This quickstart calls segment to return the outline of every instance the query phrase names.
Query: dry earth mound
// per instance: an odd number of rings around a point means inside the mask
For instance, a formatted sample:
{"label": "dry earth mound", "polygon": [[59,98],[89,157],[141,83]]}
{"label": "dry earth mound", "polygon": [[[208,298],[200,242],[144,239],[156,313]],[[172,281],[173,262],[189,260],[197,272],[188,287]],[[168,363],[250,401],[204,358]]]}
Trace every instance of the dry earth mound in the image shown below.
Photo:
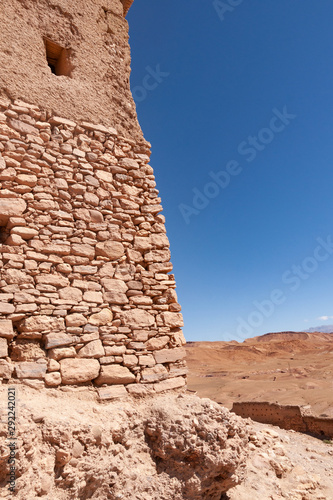
{"label": "dry earth mound", "polygon": [[[161,395],[134,400],[130,397],[126,400],[103,404],[97,402],[93,392],[73,390],[61,391],[53,389],[40,392],[25,386],[17,386],[17,410],[16,493],[14,497],[19,500],[30,500],[41,497],[50,500],[87,499],[182,500],[220,500],[222,494],[239,482],[242,477],[248,442],[248,426],[242,419],[210,400],[184,394]],[[2,498],[9,498],[7,483],[9,468],[8,459],[10,451],[7,445],[7,391],[3,386],[0,393],[2,411],[0,481]]]}

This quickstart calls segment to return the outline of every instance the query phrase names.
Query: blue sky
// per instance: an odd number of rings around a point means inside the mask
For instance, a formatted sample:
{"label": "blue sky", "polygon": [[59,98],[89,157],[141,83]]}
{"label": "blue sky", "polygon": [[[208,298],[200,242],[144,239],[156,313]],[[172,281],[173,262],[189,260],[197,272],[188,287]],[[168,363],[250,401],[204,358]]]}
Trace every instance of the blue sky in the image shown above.
{"label": "blue sky", "polygon": [[136,101],[139,121],[146,137],[152,144],[152,164],[164,207],[179,300],[183,307],[186,340],[239,340],[273,331],[298,330],[333,322],[332,284],[333,272],[333,199],[332,192],[333,170],[333,42],[332,29],[333,7],[331,0],[312,1],[308,0],[276,0],[177,1],[135,0],[128,16],[132,54],[131,88]]}

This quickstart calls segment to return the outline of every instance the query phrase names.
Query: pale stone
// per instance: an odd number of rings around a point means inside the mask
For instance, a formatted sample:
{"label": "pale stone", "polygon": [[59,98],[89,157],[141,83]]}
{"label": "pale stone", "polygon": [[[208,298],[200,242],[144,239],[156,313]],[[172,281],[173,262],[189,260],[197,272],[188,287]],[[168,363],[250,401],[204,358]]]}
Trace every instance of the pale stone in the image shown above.
{"label": "pale stone", "polygon": [[32,313],[36,311],[37,311],[38,307],[36,303],[35,305],[34,303],[32,304],[21,304],[17,306],[16,305],[15,312],[16,314],[23,313]]}
{"label": "pale stone", "polygon": [[67,119],[62,118],[57,116],[52,116],[49,121],[51,124],[60,125],[66,125],[70,127],[75,128],[76,127],[76,123]]}
{"label": "pale stone", "polygon": [[115,292],[105,292],[103,295],[104,301],[109,303],[110,304],[114,304],[119,305],[126,304],[129,302],[128,298],[125,293]]}
{"label": "pale stone", "polygon": [[125,354],[126,350],[126,346],[124,345],[122,346],[105,346],[105,354],[106,356],[115,355],[120,355]]}
{"label": "pale stone", "polygon": [[2,279],[4,279],[7,283],[8,284],[20,284],[18,285],[27,284],[32,284],[34,280],[33,281],[33,277],[22,271],[15,269],[7,269],[3,272]]}
{"label": "pale stone", "polygon": [[134,296],[132,297],[131,298],[131,302],[136,305],[152,305],[153,301],[152,301],[151,297],[145,296]]}
{"label": "pale stone", "polygon": [[180,388],[185,386],[186,384],[186,380],[182,377],[174,377],[176,378],[171,378],[160,382],[155,384],[154,385],[154,390],[159,393],[166,390],[170,390]]}
{"label": "pale stone", "polygon": [[180,329],[180,331],[173,334],[172,338],[173,344],[177,346],[181,346],[186,344],[186,340],[182,331]]}
{"label": "pale stone", "polygon": [[186,356],[186,350],[183,348],[173,348],[171,349],[164,349],[156,351],[154,351],[154,356],[157,363],[163,363],[176,362],[176,361],[184,359]]}
{"label": "pale stone", "polygon": [[61,376],[60,372],[56,371],[55,372],[47,373],[45,376],[45,383],[46,385],[51,387],[55,387],[61,384]]}
{"label": "pale stone", "polygon": [[66,287],[59,290],[59,297],[64,300],[67,300],[74,303],[77,303],[82,301],[82,297],[83,295],[81,290],[77,288],[71,287]]}
{"label": "pale stone", "polygon": [[7,339],[12,339],[15,335],[14,331],[13,330],[13,325],[11,320],[5,320],[1,319],[0,322],[0,337]]}
{"label": "pale stone", "polygon": [[93,302],[99,304],[103,303],[103,295],[101,292],[91,291],[86,291],[83,295],[83,300],[89,302]]}
{"label": "pale stone", "polygon": [[14,119],[10,119],[9,121],[9,125],[15,130],[23,134],[26,134],[39,135],[39,130],[31,125],[25,122],[18,120]]}
{"label": "pale stone", "polygon": [[60,364],[54,359],[48,359],[48,371],[51,372],[58,371],[60,368]]}
{"label": "pale stone", "polygon": [[[56,348],[52,348],[48,351],[48,355],[50,359],[50,361],[54,361],[57,362],[61,359],[66,358],[71,358],[76,357],[76,351],[74,347],[60,347]],[[59,371],[60,365],[61,364],[57,363],[58,367],[55,369]],[[54,371],[52,370],[51,370],[49,365],[49,371]]]}
{"label": "pale stone", "polygon": [[141,212],[145,214],[149,213],[152,214],[156,214],[163,210],[163,207],[159,204],[154,204],[152,205],[143,205],[141,208]]}
{"label": "pale stone", "polygon": [[106,400],[111,400],[120,398],[124,398],[128,397],[128,393],[126,389],[123,385],[113,385],[115,386],[108,387],[104,387],[98,388],[98,392],[99,398],[101,401]]}
{"label": "pale stone", "polygon": [[19,185],[20,184],[27,185],[27,186],[32,187],[36,186],[37,182],[37,177],[36,175],[20,174],[18,175],[17,175],[15,179]]}
{"label": "pale stone", "polygon": [[99,269],[98,274],[103,277],[110,278],[111,278],[114,276],[115,270],[115,265],[111,263],[106,263]]}
{"label": "pale stone", "polygon": [[71,249],[72,247],[72,254],[75,255],[87,257],[91,260],[95,257],[95,249],[93,246],[86,244],[72,244]]}
{"label": "pale stone", "polygon": [[59,346],[67,346],[72,344],[79,340],[78,339],[78,338],[72,335],[68,335],[64,333],[60,332],[54,332],[47,334],[45,337],[45,348],[48,349]]}
{"label": "pale stone", "polygon": [[139,251],[144,252],[145,252],[151,249],[152,247],[151,241],[149,237],[143,237],[135,236],[134,241],[134,248]]}
{"label": "pale stone", "polygon": [[144,310],[137,308],[122,312],[121,315],[122,323],[127,326],[137,328],[143,328],[153,326],[155,323],[155,318],[151,314]]}
{"label": "pale stone", "polygon": [[106,309],[102,309],[99,313],[92,314],[89,319],[89,323],[93,325],[101,326],[106,325],[112,321],[113,317],[113,315],[110,309],[104,308]]}
{"label": "pale stone", "polygon": [[124,366],[131,367],[136,366],[138,363],[138,357],[135,355],[123,355],[123,362]]}
{"label": "pale stone", "polygon": [[170,366],[169,372],[169,376],[176,377],[183,375],[187,375],[188,371],[189,371],[185,363],[184,363],[183,367],[182,365],[172,364]]}
{"label": "pale stone", "polygon": [[18,378],[44,378],[47,368],[47,364],[45,363],[29,362],[20,362],[15,365],[16,373]]}
{"label": "pale stone", "polygon": [[146,346],[147,350],[152,350],[152,351],[160,349],[163,349],[168,343],[170,339],[170,337],[168,336],[164,336],[160,337],[155,337],[151,338],[146,342]]}
{"label": "pale stone", "polygon": [[5,244],[9,246],[20,246],[24,244],[25,242],[22,237],[16,234],[12,234],[6,239]]}
{"label": "pale stone", "polygon": [[111,183],[113,180],[113,176],[111,173],[101,170],[96,170],[94,173],[95,176],[102,181],[103,181],[107,183]]}
{"label": "pale stone", "polygon": [[84,446],[78,440],[74,442],[72,450],[72,456],[76,458],[77,458],[81,457],[85,450]]}
{"label": "pale stone", "polygon": [[141,378],[142,382],[155,382],[163,380],[167,378],[168,376],[168,371],[163,365],[159,364],[152,367],[143,369],[141,374]]}
{"label": "pale stone", "polygon": [[161,315],[162,320],[165,326],[172,328],[180,327],[184,326],[183,317],[181,313],[171,312],[162,312]]}
{"label": "pale stone", "polygon": [[167,238],[166,234],[160,233],[153,233],[150,238],[151,238],[151,241],[152,245],[157,247],[158,248],[169,247],[170,245],[168,237]]}
{"label": "pale stone", "polygon": [[45,274],[45,275],[36,276],[35,280],[37,284],[45,284],[52,285],[59,288],[60,287],[66,287],[70,284],[68,278],[62,276],[57,274],[48,274],[50,275]]}
{"label": "pale stone", "polygon": [[160,263],[169,262],[171,255],[169,250],[153,250],[151,251],[146,253],[144,257],[146,262],[153,262]]}
{"label": "pale stone", "polygon": [[128,169],[139,169],[140,167],[140,166],[136,160],[128,158],[121,158],[119,161],[119,165],[124,167]]}
{"label": "pale stone", "polygon": [[78,351],[78,355],[79,357],[90,358],[99,358],[105,355],[104,349],[101,341],[99,340],[95,340],[88,343]]}
{"label": "pale stone", "polygon": [[62,381],[63,384],[76,384],[90,381],[94,379],[99,375],[100,365],[97,359],[71,358],[66,358],[61,360],[60,361],[60,369]]}
{"label": "pale stone", "polygon": [[85,325],[87,323],[87,319],[86,318],[83,314],[77,313],[72,313],[74,314],[67,315],[65,319],[66,325],[68,327],[77,327]]}
{"label": "pale stone", "polygon": [[8,348],[7,339],[5,338],[0,338],[0,358],[3,358],[8,356]]}
{"label": "pale stone", "polygon": [[157,363],[152,355],[142,355],[140,356],[139,357],[139,365],[143,366],[147,366],[150,367],[155,365]]}
{"label": "pale stone", "polygon": [[96,248],[96,255],[98,255],[106,257],[111,260],[116,260],[123,256],[125,252],[124,246],[120,242],[114,241],[109,240],[109,241],[97,243]]}
{"label": "pale stone", "polygon": [[114,279],[102,278],[101,282],[107,292],[118,292],[125,293],[128,289],[128,287],[125,281],[118,279]]}
{"label": "pale stone", "polygon": [[84,199],[87,204],[90,204],[97,207],[99,204],[99,200],[98,196],[90,192],[86,192],[84,195]]}
{"label": "pale stone", "polygon": [[[14,312],[15,311],[15,307],[13,304],[4,302],[0,302],[0,314],[10,314]],[[1,337],[1,332],[0,335]]]}
{"label": "pale stone", "polygon": [[126,389],[132,396],[141,397],[147,396],[152,394],[153,392],[152,388],[148,385],[136,384],[131,384],[126,386]]}
{"label": "pale stone", "polygon": [[101,385],[105,383],[108,384],[127,384],[131,383],[135,381],[135,374],[131,373],[129,369],[123,366],[117,365],[102,365],[99,377],[95,381],[96,385]]}
{"label": "pale stone", "polygon": [[14,370],[14,365],[2,359],[0,359],[0,378],[9,379],[10,379]]}
{"label": "pale stone", "polygon": [[80,336],[80,341],[83,342],[89,342],[94,340],[98,340],[99,339],[99,335],[98,331],[96,332],[84,334]]}
{"label": "pale stone", "polygon": [[11,233],[12,235],[14,234],[20,236],[22,239],[27,240],[32,239],[33,237],[38,235],[38,231],[32,228],[19,226],[21,227],[15,227],[11,229]]}
{"label": "pale stone", "polygon": [[45,315],[40,315],[38,316],[32,316],[25,319],[20,329],[21,332],[47,332],[57,330],[64,330],[65,326],[64,319]]}

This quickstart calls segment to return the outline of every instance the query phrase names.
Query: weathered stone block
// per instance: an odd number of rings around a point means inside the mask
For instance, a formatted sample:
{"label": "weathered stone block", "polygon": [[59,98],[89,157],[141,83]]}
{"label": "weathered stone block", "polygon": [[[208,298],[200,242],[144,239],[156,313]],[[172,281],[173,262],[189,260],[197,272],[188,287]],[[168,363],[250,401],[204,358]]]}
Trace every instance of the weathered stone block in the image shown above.
{"label": "weathered stone block", "polygon": [[47,334],[45,337],[45,347],[46,349],[50,349],[54,347],[63,346],[67,346],[79,341],[79,338],[72,335],[67,335],[66,333],[60,332],[54,332]]}
{"label": "weathered stone block", "polygon": [[136,308],[121,313],[121,319],[123,324],[130,327],[141,328],[152,326],[155,324],[155,319],[153,315],[146,311],[138,308]]}
{"label": "weathered stone block", "polygon": [[161,337],[153,337],[149,339],[146,343],[146,346],[147,350],[153,350],[151,351],[162,349],[167,345],[170,340],[170,337],[168,336],[163,336]]}
{"label": "weathered stone block", "polygon": [[123,346],[105,346],[105,355],[110,356],[118,356],[126,353],[126,347],[125,345]]}
{"label": "weathered stone block", "polygon": [[74,314],[67,315],[65,319],[66,325],[68,327],[77,327],[85,325],[87,323],[87,319],[86,318],[83,314],[77,313],[72,313]]}
{"label": "weathered stone block", "polygon": [[11,320],[0,320],[0,336],[1,338],[12,339],[15,335],[14,331],[13,330],[13,325]]}
{"label": "weathered stone block", "polygon": [[4,357],[8,356],[8,348],[7,339],[5,338],[0,338],[0,358],[4,358]]}
{"label": "weathered stone block", "polygon": [[64,319],[45,315],[40,315],[38,316],[31,316],[25,319],[20,326],[19,329],[20,332],[41,332],[45,333],[56,330],[65,330],[65,326]]}
{"label": "weathered stone block", "polygon": [[162,392],[162,391],[175,389],[183,387],[186,385],[186,380],[182,377],[174,377],[176,378],[171,378],[154,384],[154,388],[157,393]]}
{"label": "weathered stone block", "polygon": [[99,377],[95,381],[96,385],[109,384],[127,384],[131,383],[135,381],[135,374],[131,373],[129,369],[123,366],[117,365],[102,365]]}
{"label": "weathered stone block", "polygon": [[124,398],[128,397],[128,393],[126,389],[123,385],[113,385],[115,386],[107,387],[102,387],[98,389],[98,394],[101,401],[107,400],[111,400],[120,398]]}
{"label": "weathered stone block", "polygon": [[78,351],[78,355],[79,357],[88,358],[99,358],[105,355],[105,352],[101,341],[99,340],[95,340],[88,343]]}
{"label": "weathered stone block", "polygon": [[115,241],[107,241],[103,242],[97,243],[96,248],[96,255],[98,255],[106,257],[110,260],[116,260],[123,256],[125,252],[125,250],[123,244],[119,242]]}
{"label": "weathered stone block", "polygon": [[110,304],[121,305],[126,304],[129,302],[128,298],[124,293],[118,292],[105,292],[103,296],[105,302],[107,302]]}
{"label": "weathered stone block", "polygon": [[78,288],[70,287],[66,287],[59,290],[59,295],[60,299],[69,301],[69,303],[74,303],[72,304],[78,303],[82,301],[82,295],[83,297],[82,291]]}
{"label": "weathered stone block", "polygon": [[56,372],[47,373],[45,376],[45,383],[47,386],[54,387],[59,386],[61,383],[61,376],[60,372],[54,371]]}
{"label": "weathered stone block", "polygon": [[0,221],[1,225],[5,224],[9,217],[21,215],[26,209],[27,205],[23,199],[19,198],[0,198]]}
{"label": "weathered stone block", "polygon": [[151,382],[149,383],[160,381],[166,379],[168,376],[168,370],[162,365],[160,364],[153,367],[143,369],[142,373],[141,374],[141,378],[142,382]]}
{"label": "weathered stone block", "polygon": [[18,378],[22,379],[27,378],[41,379],[45,376],[47,368],[47,363],[29,362],[20,362],[15,365],[16,373]]}
{"label": "weathered stone block", "polygon": [[0,359],[0,378],[9,379],[10,379],[14,370],[14,365],[2,359]]}
{"label": "weathered stone block", "polygon": [[77,384],[90,381],[94,379],[98,376],[100,368],[99,362],[95,359],[73,358],[67,358],[60,360],[60,371],[63,384]]}
{"label": "weathered stone block", "polygon": [[92,314],[89,319],[89,323],[93,325],[101,326],[109,324],[112,320],[113,319],[113,315],[111,311],[109,309],[105,308],[98,313]]}
{"label": "weathered stone block", "polygon": [[[50,362],[54,360],[55,361],[59,361],[60,359],[67,358],[72,358],[76,357],[76,351],[74,347],[70,347],[65,347],[53,348],[48,351],[48,355],[50,359]],[[54,371],[59,370],[60,366],[59,364]],[[50,366],[48,371],[52,371],[54,370],[50,370]]]}
{"label": "weathered stone block", "polygon": [[183,317],[181,313],[171,312],[163,312],[162,314],[161,312],[161,317],[165,326],[167,326],[171,328],[175,328],[184,326]]}
{"label": "weathered stone block", "polygon": [[175,362],[179,360],[184,359],[186,356],[186,350],[183,348],[173,348],[171,349],[164,349],[156,351],[153,352],[154,356],[157,363],[164,363]]}

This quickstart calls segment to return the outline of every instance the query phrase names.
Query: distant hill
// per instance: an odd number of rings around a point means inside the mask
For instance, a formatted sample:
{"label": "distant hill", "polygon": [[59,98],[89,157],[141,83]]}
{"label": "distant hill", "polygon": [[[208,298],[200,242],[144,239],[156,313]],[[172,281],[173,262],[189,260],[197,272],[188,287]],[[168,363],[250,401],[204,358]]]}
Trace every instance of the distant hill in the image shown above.
{"label": "distant hill", "polygon": [[321,325],[323,326],[319,326],[311,328],[305,331],[309,333],[317,332],[326,333],[333,333],[333,325]]}

